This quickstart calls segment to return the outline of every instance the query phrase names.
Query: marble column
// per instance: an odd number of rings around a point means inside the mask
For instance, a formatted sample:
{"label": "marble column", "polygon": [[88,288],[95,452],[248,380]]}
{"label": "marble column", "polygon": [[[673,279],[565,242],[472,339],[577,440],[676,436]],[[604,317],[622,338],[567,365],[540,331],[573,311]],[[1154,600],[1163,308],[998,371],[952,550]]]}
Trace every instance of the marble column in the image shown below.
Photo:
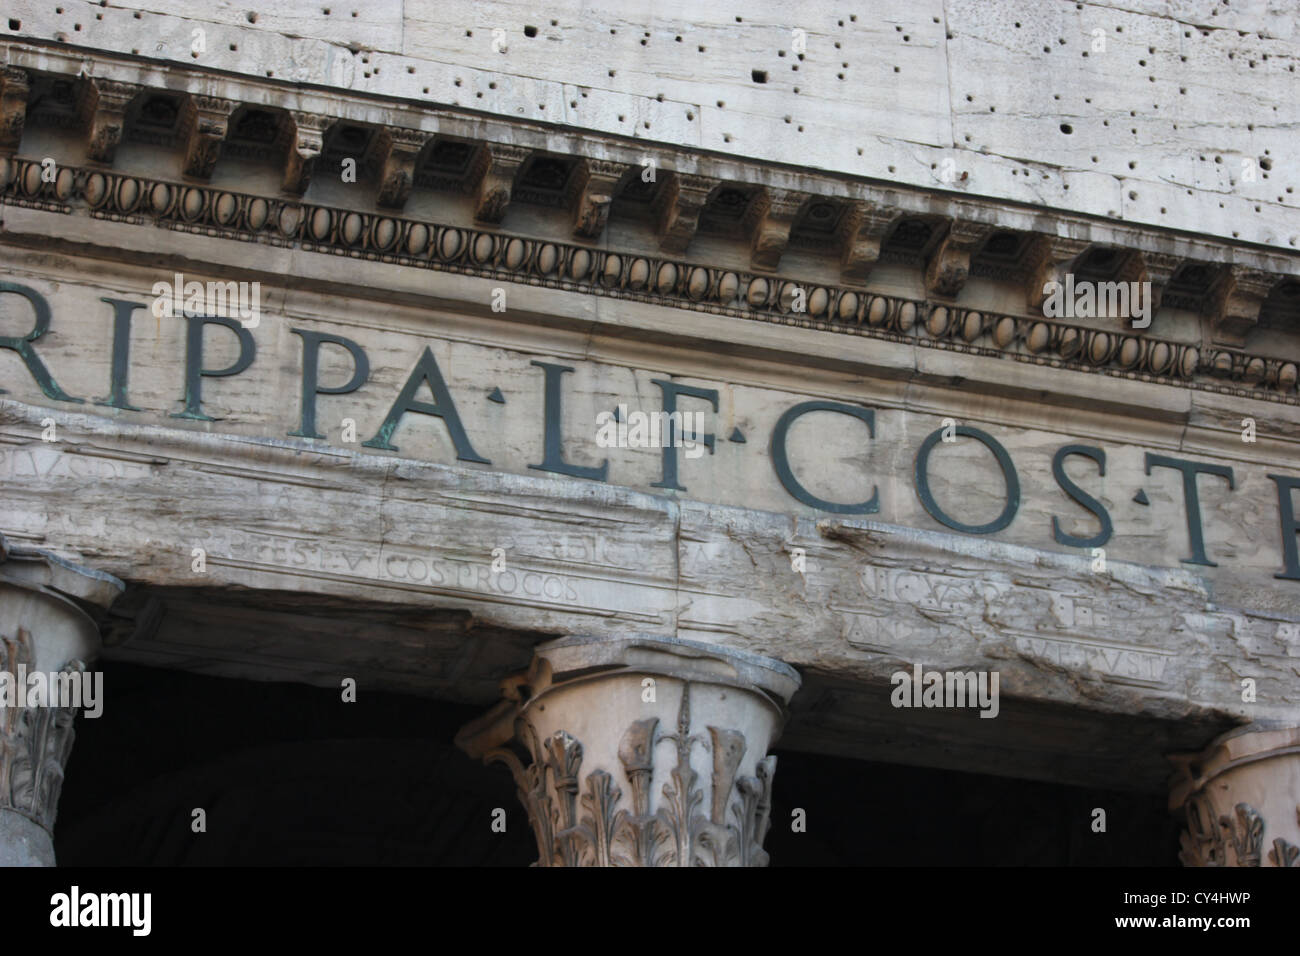
{"label": "marble column", "polygon": [[1201,754],[1173,757],[1177,770],[1171,781],[1170,810],[1185,817],[1187,828],[1181,839],[1180,859],[1186,866],[1300,866],[1300,726],[1257,723],[1238,728],[1215,739]]}
{"label": "marble column", "polygon": [[577,635],[538,645],[529,671],[503,681],[504,702],[457,734],[457,744],[473,757],[502,762],[510,767],[538,844],[540,866],[764,866],[769,858],[761,846],[771,822],[771,797],[776,758],[767,753],[783,728],[788,701],[801,684],[797,673],[781,661],[708,644],[665,637],[600,638]]}
{"label": "marble column", "polygon": [[54,866],[52,833],[64,769],[73,741],[76,709],[54,698],[33,699],[25,676],[35,674],[81,673],[100,650],[100,636],[95,616],[123,591],[123,583],[109,575],[73,564],[40,549],[12,547],[0,535],[0,866]]}

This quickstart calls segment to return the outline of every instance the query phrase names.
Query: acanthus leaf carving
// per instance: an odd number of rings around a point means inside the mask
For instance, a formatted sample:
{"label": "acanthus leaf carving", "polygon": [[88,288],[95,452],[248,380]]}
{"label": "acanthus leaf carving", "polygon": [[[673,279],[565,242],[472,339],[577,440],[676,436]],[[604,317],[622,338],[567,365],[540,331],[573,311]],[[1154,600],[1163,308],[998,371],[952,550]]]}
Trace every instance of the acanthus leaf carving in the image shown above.
{"label": "acanthus leaf carving", "polygon": [[[691,732],[689,683],[684,687],[675,733],[660,733],[658,717],[633,722],[621,736],[618,758],[631,789],[630,801],[609,771],[598,767],[583,775],[584,747],[575,737],[561,730],[540,741],[530,722],[521,716],[516,723],[516,737],[532,758],[527,764],[508,748],[495,749],[485,756],[487,762],[504,762],[510,767],[537,841],[540,866],[765,866],[769,860],[761,845],[768,827],[775,758],[768,756],[757,764],[757,776],[737,776],[747,745],[742,732],[709,725],[707,738]],[[661,790],[658,808],[653,808],[650,784],[654,774],[656,747],[671,742],[676,760]],[[691,753],[701,745],[713,754],[707,814],[705,783],[691,765]]]}
{"label": "acanthus leaf carving", "polygon": [[[53,828],[67,759],[73,746],[76,708],[46,705],[26,706],[21,687],[18,691],[19,702],[14,706],[0,705],[0,809],[15,810],[49,831]],[[24,669],[35,659],[31,634],[20,627],[15,638],[0,635],[0,671],[12,676]],[[65,666],[64,672],[79,675],[86,669],[83,662],[75,660]]]}

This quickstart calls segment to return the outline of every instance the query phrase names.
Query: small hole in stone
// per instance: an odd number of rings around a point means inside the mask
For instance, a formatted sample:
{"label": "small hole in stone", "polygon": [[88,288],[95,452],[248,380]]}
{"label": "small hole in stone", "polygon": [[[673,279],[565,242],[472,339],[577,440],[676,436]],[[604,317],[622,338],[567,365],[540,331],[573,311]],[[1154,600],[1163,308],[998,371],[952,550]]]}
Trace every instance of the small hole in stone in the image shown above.
{"label": "small hole in stone", "polygon": [[529,25],[524,26],[524,33],[527,38],[535,38],[538,32],[537,27]]}
{"label": "small hole in stone", "polygon": [[767,72],[762,70],[751,70],[751,77],[754,83],[767,83]]}
{"label": "small hole in stone", "polygon": [[1072,134],[1073,132],[1072,126],[1069,124],[1061,124],[1059,128],[1062,133],[1068,135]]}

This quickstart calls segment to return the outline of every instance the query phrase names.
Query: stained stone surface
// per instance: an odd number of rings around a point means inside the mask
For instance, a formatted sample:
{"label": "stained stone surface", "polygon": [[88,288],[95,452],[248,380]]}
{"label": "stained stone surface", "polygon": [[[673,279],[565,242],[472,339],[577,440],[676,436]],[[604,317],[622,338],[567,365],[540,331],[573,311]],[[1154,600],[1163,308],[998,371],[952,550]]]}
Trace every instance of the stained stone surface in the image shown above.
{"label": "stained stone surface", "polygon": [[[657,143],[822,169],[965,196],[985,196],[1295,249],[1300,238],[1293,187],[1300,173],[1290,131],[1297,118],[1294,65],[1300,42],[1292,0],[1247,3],[1032,0],[881,0],[861,9],[825,2],[782,4],[658,2],[652,19],[638,0],[552,3],[543,12],[526,0],[446,3],[369,0],[353,9],[299,0],[261,5],[257,11],[217,5],[199,10],[184,0],[117,4],[87,13],[61,12],[45,0],[11,0],[6,14],[20,24],[10,34],[284,82],[348,90],[412,103],[485,111],[489,116],[638,138],[651,156]],[[196,50],[195,28],[204,30],[201,51]]]}
{"label": "stained stone surface", "polygon": [[[1159,789],[1172,751],[1193,750],[1235,724],[1300,716],[1300,582],[1281,577],[1293,541],[1272,476],[1300,478],[1296,303],[1294,25],[1290,4],[1111,4],[888,0],[859,15],[818,3],[792,11],[668,4],[649,22],[628,4],[560,5],[543,20],[525,4],[367,4],[364,11],[285,2],[255,12],[172,3],[80,9],[16,0],[0,50],[11,131],[20,87],[56,76],[169,90],[190,111],[263,105],[291,113],[301,137],[265,156],[212,138],[126,136],[109,158],[75,114],[32,122],[4,159],[0,278],[37,296],[0,295],[0,530],[14,542],[47,548],[128,582],[110,622],[108,654],[126,662],[335,687],[344,679],[478,705],[549,636],[650,634],[711,642],[787,661],[804,676],[786,739],[803,750],[1121,788]],[[1218,289],[1161,309],[1141,336],[1117,318],[1046,322],[1027,298],[1059,249],[1109,251],[1160,286],[1186,263],[1211,269]],[[187,386],[188,320],[152,314],[153,287],[176,277],[260,283],[261,315],[244,342],[230,325],[203,330],[200,380]],[[1004,699],[999,719],[892,707],[890,676],[912,668],[999,671]],[[705,454],[597,445],[598,417],[618,407],[657,413],[670,388],[716,440]],[[354,391],[315,394],[317,438],[303,437],[304,332],[344,337],[365,351],[370,372]],[[804,192],[833,200],[842,214],[905,215],[930,238],[910,253],[884,232],[796,242],[792,222]],[[420,141],[435,135],[491,145],[483,180],[412,189],[400,214],[391,211]],[[286,186],[336,123],[377,135],[361,183],[346,183],[324,159],[303,198]],[[672,216],[620,206],[600,231],[609,184],[649,159],[674,172]],[[721,183],[751,191],[743,222],[697,229],[701,203]],[[547,155],[573,162],[575,188],[547,197],[511,167]],[[980,267],[960,243],[995,226],[1027,241],[1020,258]],[[1066,492],[1053,459],[1071,445],[1060,473],[1104,506],[1114,526],[1103,552],[1063,540],[1095,537],[1099,520]],[[918,494],[918,452],[945,428],[977,429],[1013,462],[1016,496],[990,447],[968,433],[934,444],[926,473],[933,501]],[[113,400],[114,304],[134,301],[121,399]],[[354,373],[349,351],[322,346],[317,384],[338,390]],[[37,331],[36,300],[50,305],[50,327],[29,343],[62,392],[39,384],[19,352]],[[1198,523],[1190,520],[1184,477],[1148,456],[1197,462]],[[566,367],[550,413],[542,364]],[[384,426],[405,385],[417,409]],[[787,305],[795,287],[810,292],[811,319]],[[48,155],[61,171],[47,189],[38,163]],[[784,415],[807,409],[775,443]]]}

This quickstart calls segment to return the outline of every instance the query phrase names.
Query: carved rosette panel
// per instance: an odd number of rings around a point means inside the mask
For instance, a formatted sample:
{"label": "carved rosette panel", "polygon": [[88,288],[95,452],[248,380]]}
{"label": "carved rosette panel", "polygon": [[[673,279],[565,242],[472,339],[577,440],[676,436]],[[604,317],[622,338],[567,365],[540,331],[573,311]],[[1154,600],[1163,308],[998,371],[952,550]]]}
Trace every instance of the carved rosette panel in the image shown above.
{"label": "carved rosette panel", "polygon": [[770,825],[775,758],[767,753],[784,720],[786,702],[798,685],[798,675],[780,662],[692,642],[664,638],[562,639],[539,647],[530,672],[504,682],[507,700],[491,713],[463,729],[456,742],[471,755],[509,766],[538,844],[538,866],[765,866],[769,858],[762,846]]}
{"label": "carved rosette panel", "polygon": [[1300,728],[1280,727],[1252,729],[1254,725],[1218,738],[1203,754],[1174,756],[1178,770],[1171,784],[1170,809],[1183,815],[1187,826],[1181,836],[1180,860],[1185,866],[1216,867],[1300,867]]}
{"label": "carved rosette panel", "polygon": [[[71,707],[26,706],[24,685],[16,685],[16,704],[8,707],[0,697],[0,809],[12,810],[22,814],[50,832],[53,828],[67,760],[73,744],[76,709]],[[31,635],[20,627],[15,637],[0,635],[0,671],[8,675],[9,682],[16,682],[19,674],[33,668],[35,657]],[[82,661],[72,661],[63,669],[78,675],[86,669]]]}

